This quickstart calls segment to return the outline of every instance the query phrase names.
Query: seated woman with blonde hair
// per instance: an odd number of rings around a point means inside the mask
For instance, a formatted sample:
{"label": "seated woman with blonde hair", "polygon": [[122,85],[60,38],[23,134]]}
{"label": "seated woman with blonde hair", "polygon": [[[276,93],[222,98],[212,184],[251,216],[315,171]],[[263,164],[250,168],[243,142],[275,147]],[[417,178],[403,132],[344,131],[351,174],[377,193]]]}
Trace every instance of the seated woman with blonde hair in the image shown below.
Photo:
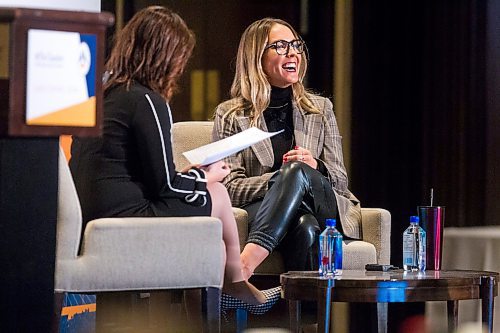
{"label": "seated woman with blonde hair", "polygon": [[348,189],[348,180],[343,161],[341,138],[331,103],[328,99],[306,91],[302,82],[307,71],[307,55],[305,43],[289,23],[269,17],[253,22],[244,32],[240,41],[236,62],[236,70],[231,90],[231,99],[220,104],[216,109],[213,136],[214,142],[255,126],[268,132],[282,132],[226,159],[231,171],[223,182],[228,190],[233,205],[247,210],[249,217],[249,237],[241,255],[245,278],[249,278],[266,257],[275,249],[279,249],[285,260],[285,270],[317,270],[317,241],[319,232],[325,228],[325,219],[330,218],[341,219],[337,226],[347,239],[360,238],[359,222],[361,215],[359,202]]}

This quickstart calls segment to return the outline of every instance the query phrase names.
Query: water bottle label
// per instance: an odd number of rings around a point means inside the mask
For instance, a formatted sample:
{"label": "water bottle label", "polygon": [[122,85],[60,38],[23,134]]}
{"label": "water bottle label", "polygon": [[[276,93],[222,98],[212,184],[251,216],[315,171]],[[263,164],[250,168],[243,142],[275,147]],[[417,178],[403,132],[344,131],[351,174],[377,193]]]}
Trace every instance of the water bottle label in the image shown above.
{"label": "water bottle label", "polygon": [[342,267],[342,236],[339,232],[334,229],[327,229],[319,236],[319,272],[321,276],[332,276],[341,273]]}

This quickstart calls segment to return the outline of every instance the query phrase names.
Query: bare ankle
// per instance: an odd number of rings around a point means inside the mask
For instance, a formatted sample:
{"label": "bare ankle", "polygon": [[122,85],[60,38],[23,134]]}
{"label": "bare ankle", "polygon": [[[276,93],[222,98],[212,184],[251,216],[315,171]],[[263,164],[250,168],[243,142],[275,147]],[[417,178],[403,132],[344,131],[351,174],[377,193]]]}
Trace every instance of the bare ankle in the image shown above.
{"label": "bare ankle", "polygon": [[269,251],[259,245],[252,243],[247,243],[244,248],[240,256],[242,265],[242,272],[245,279],[248,279],[252,275],[254,271],[265,259],[269,255]]}
{"label": "bare ankle", "polygon": [[250,267],[243,265],[242,266],[242,270],[241,268],[242,275],[245,280],[247,280],[252,276],[254,272]]}

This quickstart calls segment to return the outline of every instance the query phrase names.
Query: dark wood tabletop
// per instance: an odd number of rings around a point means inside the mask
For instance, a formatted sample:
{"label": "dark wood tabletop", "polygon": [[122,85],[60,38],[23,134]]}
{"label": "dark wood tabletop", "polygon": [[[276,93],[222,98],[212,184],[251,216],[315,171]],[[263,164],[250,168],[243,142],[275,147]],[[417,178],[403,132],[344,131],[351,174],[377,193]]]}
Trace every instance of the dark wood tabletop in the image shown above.
{"label": "dark wood tabletop", "polygon": [[300,301],[318,301],[318,331],[322,332],[329,327],[330,302],[371,302],[381,304],[393,302],[410,302],[447,301],[448,307],[448,325],[450,332],[458,325],[458,301],[469,299],[482,299],[482,306],[483,322],[492,333],[494,297],[499,293],[497,283],[500,273],[494,272],[459,270],[453,271],[406,272],[400,269],[387,272],[358,270],[344,270],[342,275],[331,278],[320,277],[316,271],[306,272],[293,271],[280,275],[283,298],[289,301],[292,330],[300,324]]}

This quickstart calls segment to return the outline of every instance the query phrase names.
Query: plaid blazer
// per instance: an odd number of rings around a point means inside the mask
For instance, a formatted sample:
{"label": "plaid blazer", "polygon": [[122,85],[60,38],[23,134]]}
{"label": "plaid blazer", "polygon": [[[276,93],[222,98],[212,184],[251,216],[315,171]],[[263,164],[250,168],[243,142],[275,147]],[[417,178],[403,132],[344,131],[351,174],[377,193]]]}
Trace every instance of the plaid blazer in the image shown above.
{"label": "plaid blazer", "polygon": [[[293,106],[294,135],[296,144],[311,151],[312,155],[324,163],[328,171],[328,178],[336,195],[339,214],[344,232],[348,237],[361,238],[361,214],[359,201],[348,189],[348,179],[343,160],[341,140],[331,101],[326,98],[315,95],[310,95],[311,101],[321,110],[322,114],[305,113],[294,101]],[[263,198],[267,191],[268,181],[274,173],[270,171],[274,161],[274,156],[270,139],[266,139],[240,152],[225,159],[231,170],[230,174],[224,179],[224,183],[228,190],[233,206],[240,207],[257,199]],[[249,111],[245,110],[234,112],[223,119],[223,115],[235,105],[236,100],[232,99],[222,103],[216,108],[212,138],[214,142],[240,132],[250,127],[252,116]],[[257,127],[267,132],[265,121],[259,121]]]}

